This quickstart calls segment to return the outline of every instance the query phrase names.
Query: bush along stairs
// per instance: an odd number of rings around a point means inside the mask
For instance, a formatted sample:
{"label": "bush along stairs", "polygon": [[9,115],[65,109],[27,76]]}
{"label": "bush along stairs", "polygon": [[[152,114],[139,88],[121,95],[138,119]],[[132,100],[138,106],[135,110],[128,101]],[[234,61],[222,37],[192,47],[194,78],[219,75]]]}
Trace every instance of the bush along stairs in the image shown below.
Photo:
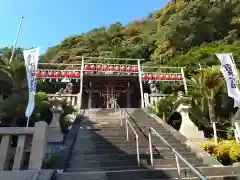
{"label": "bush along stairs", "polygon": [[[113,109],[103,109],[91,110],[85,110],[85,115],[82,120],[79,128],[78,133],[65,169],[62,173],[56,173],[53,179],[58,180],[130,180],[185,179],[206,179],[240,179],[240,168],[227,167],[219,166],[217,162],[213,160],[213,163],[204,163],[204,160],[198,159],[195,152],[191,152],[190,148],[186,147],[184,143],[173,136],[167,128],[141,109],[121,109],[127,114],[126,118],[119,117],[119,113],[115,114]],[[179,164],[177,164],[175,156],[171,149],[166,144],[166,142],[182,157],[185,163],[179,158]],[[152,133],[151,140],[152,144],[149,149],[149,130],[150,126],[155,133]],[[165,143],[157,136],[159,135],[164,139]],[[194,170],[202,176],[198,176]],[[150,148],[153,152],[151,157]]]}

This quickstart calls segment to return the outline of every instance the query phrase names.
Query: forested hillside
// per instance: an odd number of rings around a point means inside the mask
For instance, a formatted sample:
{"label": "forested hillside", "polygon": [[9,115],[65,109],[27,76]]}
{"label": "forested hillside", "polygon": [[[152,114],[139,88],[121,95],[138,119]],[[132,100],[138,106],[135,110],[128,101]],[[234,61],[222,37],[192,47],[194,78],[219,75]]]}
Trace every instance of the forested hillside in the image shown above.
{"label": "forested hillside", "polygon": [[177,65],[181,66],[190,65],[192,68],[197,67],[199,62],[203,65],[210,65],[218,63],[212,53],[219,52],[233,52],[239,68],[240,66],[240,6],[239,1],[234,0],[210,2],[210,0],[178,0],[175,2],[170,2],[164,7],[156,12],[150,13],[142,19],[131,22],[124,26],[119,22],[112,24],[107,27],[96,28],[86,33],[66,38],[57,46],[49,48],[46,53],[42,56],[42,61],[61,63],[59,62],[73,62],[78,61],[75,56],[96,56],[113,57],[144,58],[148,64],[158,64]]}

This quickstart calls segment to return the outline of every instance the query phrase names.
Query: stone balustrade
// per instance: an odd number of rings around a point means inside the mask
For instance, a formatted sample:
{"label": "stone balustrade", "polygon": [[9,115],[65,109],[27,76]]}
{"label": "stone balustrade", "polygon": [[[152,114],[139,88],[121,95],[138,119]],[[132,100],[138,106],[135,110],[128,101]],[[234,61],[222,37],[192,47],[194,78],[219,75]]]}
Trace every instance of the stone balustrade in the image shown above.
{"label": "stone balustrade", "polygon": [[144,93],[144,99],[145,107],[153,107],[155,103],[159,102],[160,100],[168,96],[172,96],[170,95],[164,94],[154,93],[150,94],[146,93]]}
{"label": "stone balustrade", "polygon": [[66,98],[67,99],[67,103],[72,105],[73,106],[80,106],[81,100],[80,93],[76,94],[60,94],[62,95],[54,94],[48,94],[49,98],[58,97]]}
{"label": "stone balustrade", "polygon": [[[40,122],[36,122],[34,127],[1,127],[0,130],[1,141],[0,146],[0,171],[5,170],[10,170],[8,169],[9,159],[10,149],[12,149],[12,147],[10,147],[12,140],[12,136],[18,136],[17,146],[16,146],[13,163],[11,167],[12,167],[12,170],[19,170],[22,168],[23,162],[26,158],[24,155],[27,150],[27,152],[29,151],[28,147],[30,144],[30,157],[28,165],[28,170],[40,170],[42,166],[43,161],[45,154],[46,143],[47,133],[48,126],[46,122],[42,121],[38,121]],[[31,142],[27,142],[28,136],[32,136]]]}

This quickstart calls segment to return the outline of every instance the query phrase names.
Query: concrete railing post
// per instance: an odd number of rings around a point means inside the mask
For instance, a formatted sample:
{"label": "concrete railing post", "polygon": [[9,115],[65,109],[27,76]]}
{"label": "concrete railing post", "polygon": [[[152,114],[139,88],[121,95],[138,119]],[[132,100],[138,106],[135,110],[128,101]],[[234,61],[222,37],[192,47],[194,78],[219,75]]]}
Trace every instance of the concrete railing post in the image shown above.
{"label": "concrete railing post", "polygon": [[0,170],[4,170],[6,165],[7,157],[10,144],[10,139],[11,139],[10,135],[6,135],[2,136],[2,138],[0,146]]}
{"label": "concrete railing post", "polygon": [[81,102],[81,94],[79,92],[77,95],[77,106],[79,106],[80,108]]}
{"label": "concrete railing post", "polygon": [[236,134],[235,132],[236,139],[239,143],[240,141],[240,120],[236,120],[234,124],[235,124],[235,128]]}
{"label": "concrete railing post", "polygon": [[47,123],[43,121],[40,121],[35,123],[35,128],[32,141],[31,153],[29,163],[28,169],[31,170],[40,170],[42,166],[43,161],[45,153],[46,144],[47,138],[47,133],[48,127]]}
{"label": "concrete railing post", "polygon": [[148,93],[144,93],[144,94],[145,107],[150,107],[149,96],[149,94]]}

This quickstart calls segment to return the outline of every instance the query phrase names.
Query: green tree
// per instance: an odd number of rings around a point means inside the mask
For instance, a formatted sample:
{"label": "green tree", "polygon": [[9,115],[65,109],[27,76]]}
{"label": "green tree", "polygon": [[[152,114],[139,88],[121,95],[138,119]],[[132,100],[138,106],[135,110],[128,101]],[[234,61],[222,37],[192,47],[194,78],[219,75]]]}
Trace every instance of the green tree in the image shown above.
{"label": "green tree", "polygon": [[212,66],[214,67],[210,67],[204,68],[198,71],[197,74],[191,76],[191,77],[188,82],[188,86],[190,87],[190,91],[194,98],[195,99],[200,101],[199,105],[201,106],[203,111],[205,99],[207,101],[209,118],[211,122],[216,122],[217,120],[216,115],[214,110],[216,105],[215,102],[215,98],[216,96],[219,92],[224,83],[221,72],[220,71],[220,67],[218,66]]}
{"label": "green tree", "polygon": [[[226,2],[224,6],[218,2],[212,2],[208,0],[194,0],[188,2],[184,1],[180,1],[175,4],[169,4],[163,11],[164,16],[160,16],[165,19],[160,22],[162,22],[159,26],[158,31],[162,33],[159,37],[157,44],[157,48],[152,56],[154,60],[160,63],[166,62],[172,58],[178,52],[187,51],[190,47],[199,45],[205,42],[205,43],[214,41],[222,39],[227,36],[228,36],[230,32],[240,29],[240,23],[233,23],[234,19],[239,18],[239,2],[233,1]],[[237,36],[235,32],[236,37],[239,37],[239,33]]]}

